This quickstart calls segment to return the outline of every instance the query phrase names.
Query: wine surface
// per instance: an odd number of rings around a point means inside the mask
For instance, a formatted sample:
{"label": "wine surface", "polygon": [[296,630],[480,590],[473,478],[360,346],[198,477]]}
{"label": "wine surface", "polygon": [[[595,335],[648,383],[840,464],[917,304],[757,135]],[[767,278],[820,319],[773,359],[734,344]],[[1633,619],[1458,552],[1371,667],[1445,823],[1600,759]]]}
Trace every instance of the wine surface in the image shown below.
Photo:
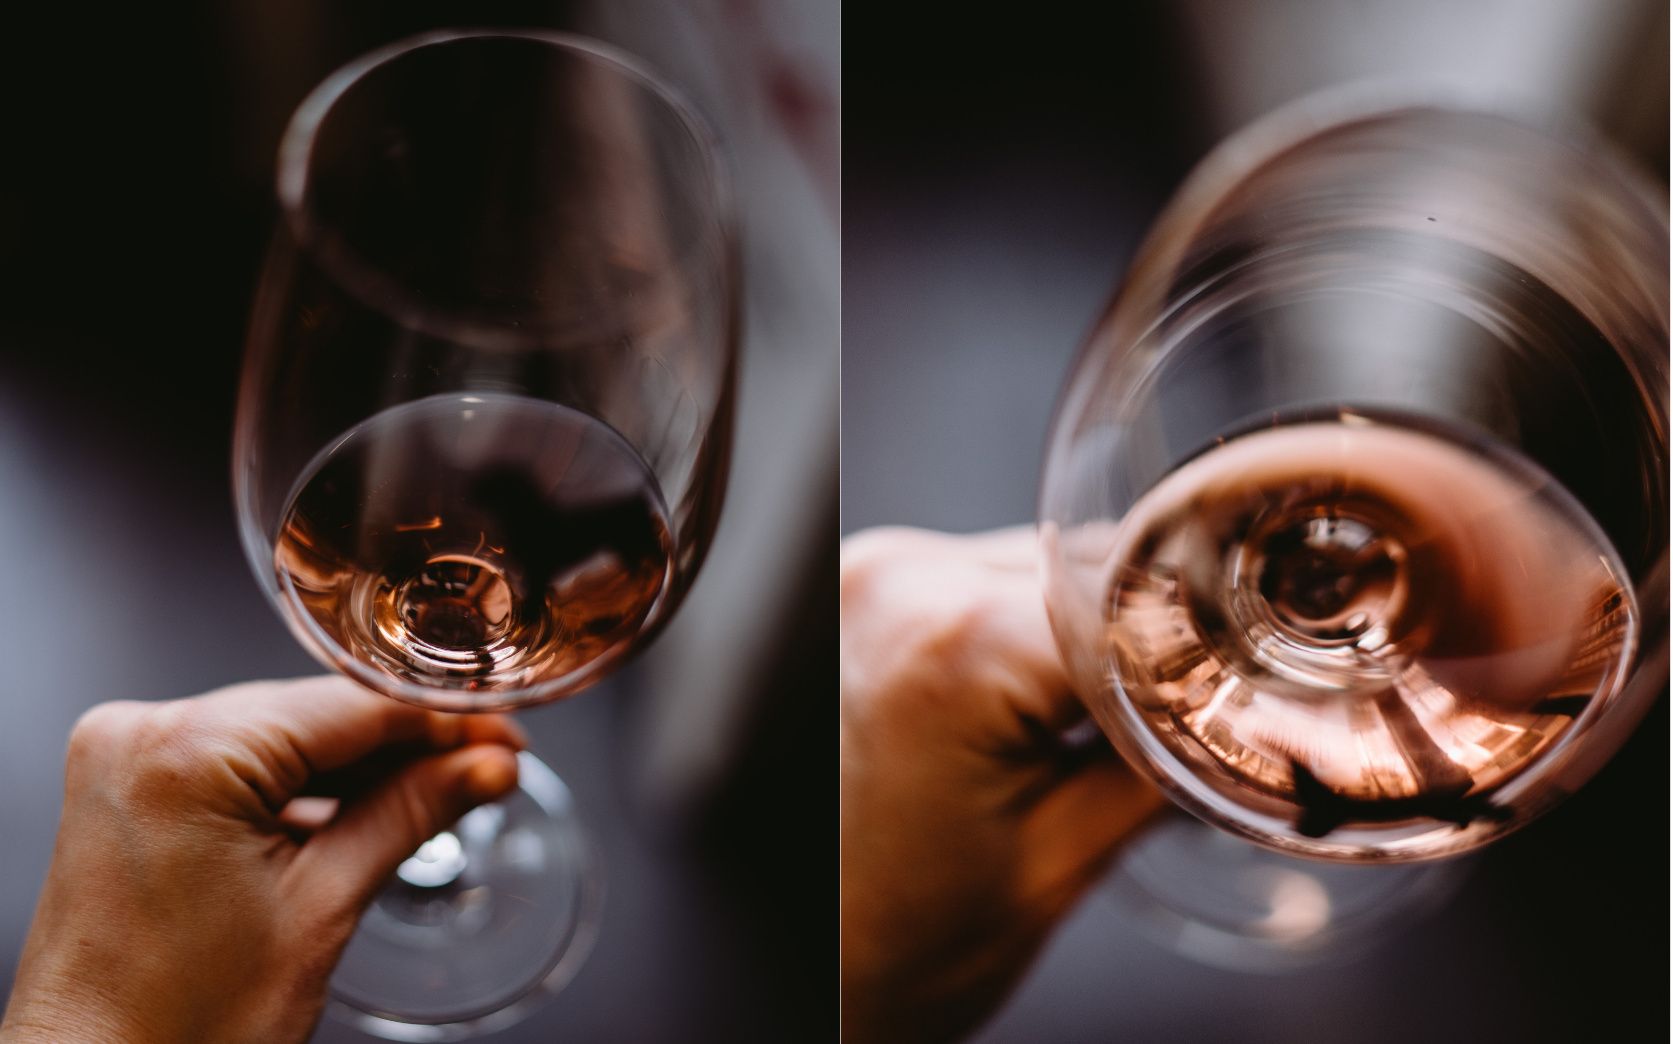
{"label": "wine surface", "polygon": [[339,438],[306,469],[286,509],[276,545],[275,566],[285,607],[316,627],[333,659],[344,655],[402,683],[493,693],[520,689],[603,665],[627,652],[652,615],[670,575],[671,545],[667,515],[655,478],[629,444],[605,423],[558,404],[506,395],[471,393],[430,397],[380,413]]}
{"label": "wine surface", "polygon": [[1456,822],[1509,815],[1494,795],[1620,686],[1636,640],[1636,610],[1625,570],[1601,530],[1567,492],[1521,455],[1461,434],[1386,416],[1344,411],[1323,420],[1297,420],[1226,439],[1175,469],[1139,499],[1117,528],[1106,614],[1111,674],[1155,739],[1224,797],[1293,822],[1296,833],[1317,839],[1346,824]]}

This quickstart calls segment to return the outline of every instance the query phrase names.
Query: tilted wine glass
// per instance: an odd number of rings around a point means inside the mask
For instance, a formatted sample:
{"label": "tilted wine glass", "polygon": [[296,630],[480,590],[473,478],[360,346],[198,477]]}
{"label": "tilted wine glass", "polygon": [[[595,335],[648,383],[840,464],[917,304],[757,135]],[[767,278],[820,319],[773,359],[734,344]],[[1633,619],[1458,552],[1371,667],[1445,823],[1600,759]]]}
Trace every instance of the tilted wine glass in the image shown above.
{"label": "tilted wine glass", "polygon": [[[739,306],[729,197],[710,134],[684,101],[628,57],[584,38],[528,31],[447,31],[409,39],[365,56],[331,76],[304,101],[284,135],[277,168],[281,218],[254,306],[232,453],[236,506],[244,545],[261,587],[311,654],[369,689],[445,711],[498,711],[562,698],[603,677],[666,622],[689,588],[714,532],[729,460]],[[369,1030],[400,1039],[451,1039],[507,1023],[568,978],[591,940],[600,894],[596,859],[557,776],[524,754],[519,793],[471,814],[415,853],[369,911],[333,979],[333,994]]]}
{"label": "tilted wine glass", "polygon": [[1382,90],[1351,89],[1297,103],[1234,137],[1203,162],[1160,218],[1072,371],[1050,433],[1040,506],[1046,599],[1060,647],[1093,714],[1121,753],[1192,814],[1263,849],[1172,824],[1131,848],[1124,889],[1141,877],[1175,936],[1205,958],[1235,961],[1247,941],[1268,961],[1320,949],[1411,877],[1289,858],[1367,865],[1421,861],[1468,851],[1526,823],[1591,777],[1663,690],[1667,651],[1667,225],[1664,205],[1599,141],[1437,96],[1399,99]]}

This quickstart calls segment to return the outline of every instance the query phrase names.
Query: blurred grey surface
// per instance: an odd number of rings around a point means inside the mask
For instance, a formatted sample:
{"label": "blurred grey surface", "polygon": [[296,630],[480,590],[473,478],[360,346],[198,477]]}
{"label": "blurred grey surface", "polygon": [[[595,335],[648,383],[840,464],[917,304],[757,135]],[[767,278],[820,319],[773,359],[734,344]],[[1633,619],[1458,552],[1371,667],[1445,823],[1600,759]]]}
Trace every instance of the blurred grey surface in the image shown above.
{"label": "blurred grey surface", "polygon": [[[534,1019],[489,1038],[498,1041],[768,1041],[836,1038],[827,959],[836,945],[829,900],[836,850],[828,784],[826,698],[835,680],[835,599],[840,5],[802,2],[382,2],[349,6],[312,1],[249,7],[191,4],[156,10],[24,8],[17,32],[37,44],[0,73],[12,154],[0,176],[0,543],[13,557],[13,596],[0,601],[0,631],[17,654],[0,683],[0,985],[8,988],[51,850],[60,800],[64,743],[75,717],[102,699],[172,699],[241,680],[318,672],[259,594],[237,543],[226,478],[234,387],[250,295],[272,218],[271,171],[278,135],[295,104],[328,71],[370,48],[437,25],[535,25],[589,33],[636,53],[682,88],[718,128],[737,178],[746,290],[744,376],[731,487],[712,554],[674,625],[627,670],[575,698],[520,714],[537,752],[564,777],[602,848],[608,888],[599,941],[574,981]],[[334,1043],[371,1039],[328,1020],[315,1039]]]}
{"label": "blurred grey surface", "polygon": [[[1505,94],[1554,102],[1603,126],[1654,175],[1666,176],[1666,5],[1657,3],[1501,2],[1486,3],[1188,0],[1123,5],[1099,18],[1024,17],[991,24],[855,14],[847,53],[868,74],[850,90],[844,204],[842,532],[899,523],[963,532],[1032,521],[1043,440],[1061,380],[1149,223],[1189,168],[1219,137],[1271,107],[1332,82],[1365,76],[1435,74]],[[1093,892],[1063,924],[1003,1010],[973,1038],[985,1044],[1134,1041],[1192,1044],[1480,1042],[1660,1039],[1666,1036],[1668,718],[1665,698],[1606,770],[1553,814],[1468,861],[1457,893],[1439,910],[1392,925],[1369,951],[1298,970],[1229,972],[1186,960],[1148,938],[1105,896]]]}

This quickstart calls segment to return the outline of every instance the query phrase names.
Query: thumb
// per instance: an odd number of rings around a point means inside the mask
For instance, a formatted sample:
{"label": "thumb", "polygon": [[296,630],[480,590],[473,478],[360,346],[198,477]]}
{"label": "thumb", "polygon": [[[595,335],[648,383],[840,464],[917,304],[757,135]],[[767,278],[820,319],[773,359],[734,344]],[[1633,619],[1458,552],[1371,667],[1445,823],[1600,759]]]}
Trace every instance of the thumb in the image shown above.
{"label": "thumb", "polygon": [[422,844],[476,806],[498,798],[513,789],[517,780],[517,760],[513,749],[496,743],[480,743],[413,761],[341,811],[335,822],[309,840],[302,854],[315,864],[308,873],[352,891],[350,897],[357,912],[402,862]]}

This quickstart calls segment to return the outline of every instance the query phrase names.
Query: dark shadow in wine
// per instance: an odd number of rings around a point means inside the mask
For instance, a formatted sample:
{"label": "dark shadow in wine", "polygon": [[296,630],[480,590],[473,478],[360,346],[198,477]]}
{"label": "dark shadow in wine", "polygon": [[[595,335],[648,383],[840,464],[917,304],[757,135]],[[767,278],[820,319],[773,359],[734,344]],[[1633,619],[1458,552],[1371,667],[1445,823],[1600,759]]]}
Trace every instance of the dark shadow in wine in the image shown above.
{"label": "dark shadow in wine", "polygon": [[[499,467],[485,472],[472,483],[470,495],[477,508],[495,520],[508,548],[517,548],[527,592],[544,592],[559,578],[603,550],[614,555],[627,573],[636,574],[657,569],[667,558],[667,541],[656,507],[641,490],[609,497],[566,498],[558,504],[543,494],[525,472]],[[520,598],[516,609],[521,623],[533,624],[548,611],[543,596]],[[648,610],[654,599],[644,598],[640,614]],[[612,627],[619,621],[605,619]]]}
{"label": "dark shadow in wine", "polygon": [[1300,761],[1292,759],[1291,764],[1298,812],[1295,829],[1305,837],[1321,838],[1350,822],[1384,823],[1419,818],[1454,823],[1462,829],[1477,819],[1508,820],[1513,814],[1511,808],[1493,805],[1488,794],[1465,795],[1471,783],[1467,778],[1462,782],[1411,797],[1374,800],[1352,798],[1339,794],[1320,780]]}
{"label": "dark shadow in wine", "polygon": [[1592,701],[1593,693],[1579,693],[1577,694],[1557,695],[1545,698],[1534,704],[1530,709],[1530,714],[1539,715],[1565,716],[1572,718],[1578,717]]}

